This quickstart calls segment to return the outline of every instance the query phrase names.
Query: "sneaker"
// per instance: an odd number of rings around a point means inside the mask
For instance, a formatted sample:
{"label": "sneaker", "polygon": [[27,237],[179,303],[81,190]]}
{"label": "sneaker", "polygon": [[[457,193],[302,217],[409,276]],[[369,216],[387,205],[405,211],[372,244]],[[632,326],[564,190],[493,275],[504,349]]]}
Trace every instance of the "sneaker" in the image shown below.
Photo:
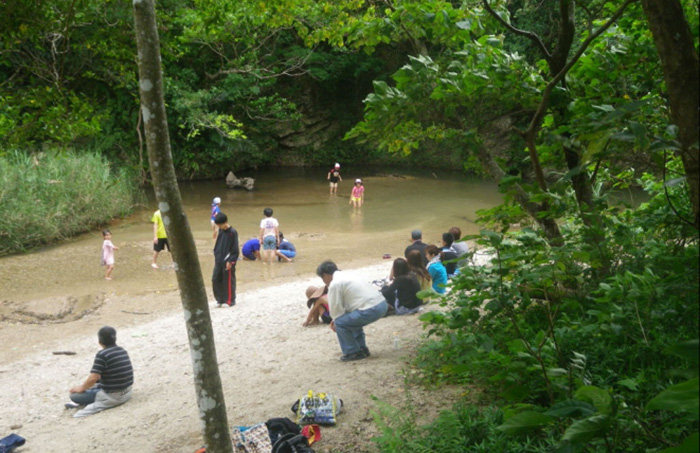
{"label": "sneaker", "polygon": [[80,407],[80,405],[76,403],[72,402],[67,402],[69,403],[65,403],[64,407],[66,408],[64,409],[74,409]]}
{"label": "sneaker", "polygon": [[217,308],[221,308],[223,305],[222,303],[217,303]]}
{"label": "sneaker", "polygon": [[368,357],[371,355],[370,351],[366,346],[361,348],[362,351],[362,353],[363,351],[367,358]]}
{"label": "sneaker", "polygon": [[152,268],[157,269],[159,268],[157,264],[153,263],[151,265]]}
{"label": "sneaker", "polygon": [[355,353],[341,356],[340,360],[344,362],[361,360],[366,358],[368,357],[363,349]]}

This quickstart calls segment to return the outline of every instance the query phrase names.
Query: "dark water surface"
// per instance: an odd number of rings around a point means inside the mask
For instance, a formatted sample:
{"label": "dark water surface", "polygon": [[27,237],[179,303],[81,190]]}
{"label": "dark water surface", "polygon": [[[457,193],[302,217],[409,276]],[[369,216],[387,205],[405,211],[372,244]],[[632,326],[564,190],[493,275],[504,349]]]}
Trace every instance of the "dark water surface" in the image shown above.
{"label": "dark water surface", "polygon": [[[450,173],[441,173],[413,176],[391,169],[368,174],[367,170],[343,169],[337,195],[329,195],[325,169],[284,169],[265,170],[248,176],[256,177],[255,191],[228,190],[223,181],[182,183],[180,189],[197,247],[205,282],[209,288],[213,260],[210,222],[210,202],[216,195],[222,198],[222,212],[226,213],[232,226],[237,229],[241,243],[258,234],[263,208],[271,207],[283,233],[297,248],[298,254],[293,263],[275,263],[268,267],[259,262],[241,261],[237,268],[239,290],[246,290],[312,275],[317,265],[324,259],[333,259],[341,269],[381,263],[383,255],[402,256],[413,229],[422,229],[425,243],[439,243],[442,233],[457,225],[465,235],[476,233],[480,229],[474,222],[477,210],[494,206],[502,201],[494,183]],[[104,270],[100,265],[101,233],[97,230],[31,253],[0,258],[0,301],[12,300],[17,302],[54,297],[82,297],[98,293],[137,294],[177,289],[176,280],[170,256],[166,251],[159,258],[162,269],[151,269],[152,243],[152,226],[150,218],[157,205],[153,200],[150,206],[110,225],[113,243],[118,247],[113,281],[104,281]],[[363,178],[365,189],[365,206],[355,210],[349,203],[349,194],[355,177]]]}

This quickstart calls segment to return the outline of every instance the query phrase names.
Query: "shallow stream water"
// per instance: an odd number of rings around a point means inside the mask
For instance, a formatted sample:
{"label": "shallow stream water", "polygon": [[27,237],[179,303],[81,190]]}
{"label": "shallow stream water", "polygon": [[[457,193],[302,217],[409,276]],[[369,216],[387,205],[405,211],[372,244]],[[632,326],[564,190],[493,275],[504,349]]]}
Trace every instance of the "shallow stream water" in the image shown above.
{"label": "shallow stream water", "polygon": [[[454,226],[461,228],[463,235],[476,233],[480,229],[474,222],[477,210],[494,206],[502,200],[494,183],[451,173],[440,173],[417,176],[403,173],[391,174],[344,168],[337,195],[330,195],[325,169],[284,169],[264,170],[250,175],[256,178],[254,191],[226,189],[224,181],[181,183],[180,190],[197,247],[204,280],[209,288],[213,261],[213,244],[210,220],[211,201],[216,195],[222,198],[221,210],[228,215],[230,224],[237,229],[241,243],[257,235],[264,208],[271,207],[283,233],[297,248],[298,256],[290,263],[277,263],[267,267],[258,262],[242,261],[237,268],[239,291],[258,288],[313,274],[317,265],[325,259],[333,259],[341,269],[381,263],[384,255],[402,256],[413,229],[422,229],[425,243],[439,243],[442,233]],[[177,285],[170,254],[164,251],[159,258],[160,269],[152,269],[152,225],[149,220],[157,205],[152,199],[149,206],[139,208],[130,217],[109,224],[113,243],[118,247],[112,282],[104,280],[104,268],[100,266],[102,236],[98,229],[71,239],[24,254],[0,258],[0,301],[5,305],[27,301],[70,297],[89,305],[96,294],[143,294],[177,289]],[[365,189],[365,205],[355,210],[349,203],[349,194],[355,177],[363,178]]]}

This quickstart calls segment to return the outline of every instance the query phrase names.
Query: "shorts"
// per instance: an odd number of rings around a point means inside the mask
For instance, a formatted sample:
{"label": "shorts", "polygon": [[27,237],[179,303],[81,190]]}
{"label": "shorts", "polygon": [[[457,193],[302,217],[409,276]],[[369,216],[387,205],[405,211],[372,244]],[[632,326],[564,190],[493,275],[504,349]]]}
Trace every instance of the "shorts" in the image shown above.
{"label": "shorts", "polygon": [[351,197],[351,200],[354,201],[359,201],[362,199],[359,197]]}
{"label": "shorts", "polygon": [[253,261],[257,260],[256,259],[256,256],[253,254],[247,254],[243,253],[243,256],[247,259]]}
{"label": "shorts", "polygon": [[263,238],[262,250],[276,250],[277,246],[277,240],[275,236],[267,236]]}
{"label": "shorts", "polygon": [[279,252],[283,255],[288,258],[293,258],[296,256],[296,252],[291,250],[284,250],[280,249]]}
{"label": "shorts", "polygon": [[153,250],[157,252],[163,251],[166,247],[169,252],[170,250],[167,238],[158,238],[157,243],[154,243]]}

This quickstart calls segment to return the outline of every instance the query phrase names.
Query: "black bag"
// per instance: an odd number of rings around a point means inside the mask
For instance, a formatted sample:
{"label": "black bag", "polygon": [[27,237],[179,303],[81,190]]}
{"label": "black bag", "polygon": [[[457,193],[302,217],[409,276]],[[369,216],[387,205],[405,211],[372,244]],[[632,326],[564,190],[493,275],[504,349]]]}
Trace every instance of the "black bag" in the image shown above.
{"label": "black bag", "polygon": [[286,434],[290,434],[297,435],[301,434],[301,427],[289,419],[287,418],[270,418],[265,424],[267,427],[272,445],[274,446],[279,438]]}
{"label": "black bag", "polygon": [[289,433],[284,435],[278,439],[273,446],[272,453],[315,453],[308,443],[308,439],[303,435],[297,435]]}

